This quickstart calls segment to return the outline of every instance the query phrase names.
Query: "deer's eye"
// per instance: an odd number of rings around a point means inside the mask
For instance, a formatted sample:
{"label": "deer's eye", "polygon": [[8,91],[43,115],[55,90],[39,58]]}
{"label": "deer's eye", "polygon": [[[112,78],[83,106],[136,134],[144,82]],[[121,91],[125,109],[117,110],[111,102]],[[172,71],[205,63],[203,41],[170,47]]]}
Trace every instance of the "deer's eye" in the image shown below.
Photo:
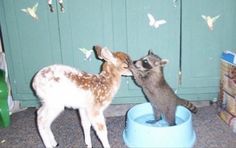
{"label": "deer's eye", "polygon": [[128,69],[128,65],[124,63],[123,62],[122,66],[124,69]]}

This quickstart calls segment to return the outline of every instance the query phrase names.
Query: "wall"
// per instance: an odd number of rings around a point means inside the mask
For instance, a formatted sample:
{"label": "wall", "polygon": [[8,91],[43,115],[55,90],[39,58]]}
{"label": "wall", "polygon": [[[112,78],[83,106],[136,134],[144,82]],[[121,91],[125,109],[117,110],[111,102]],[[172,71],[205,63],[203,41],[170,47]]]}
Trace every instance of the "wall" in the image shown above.
{"label": "wall", "polygon": [[2,47],[1,36],[0,38],[0,52],[4,51],[3,50]]}

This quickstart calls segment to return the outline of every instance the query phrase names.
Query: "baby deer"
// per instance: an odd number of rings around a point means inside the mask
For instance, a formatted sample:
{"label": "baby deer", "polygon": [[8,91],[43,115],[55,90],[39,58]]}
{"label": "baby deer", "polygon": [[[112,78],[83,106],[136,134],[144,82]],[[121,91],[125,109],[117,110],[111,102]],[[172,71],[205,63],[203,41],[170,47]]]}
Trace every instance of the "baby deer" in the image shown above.
{"label": "baby deer", "polygon": [[50,128],[51,124],[55,119],[64,109],[64,107],[79,109],[80,116],[85,138],[86,147],[92,147],[90,132],[91,125],[92,125],[102,143],[103,147],[110,147],[108,137],[107,129],[103,112],[111,102],[113,97],[119,88],[122,75],[129,76],[133,75],[128,68],[128,64],[129,56],[122,52],[111,52],[106,48],[102,48],[95,45],[94,49],[98,57],[104,61],[101,73],[97,75],[79,71],[71,67],[63,65],[51,65],[40,70],[35,76],[32,83],[33,88],[40,99],[42,105],[37,112],[37,124],[39,132],[44,144],[47,148],[54,147],[58,145]]}

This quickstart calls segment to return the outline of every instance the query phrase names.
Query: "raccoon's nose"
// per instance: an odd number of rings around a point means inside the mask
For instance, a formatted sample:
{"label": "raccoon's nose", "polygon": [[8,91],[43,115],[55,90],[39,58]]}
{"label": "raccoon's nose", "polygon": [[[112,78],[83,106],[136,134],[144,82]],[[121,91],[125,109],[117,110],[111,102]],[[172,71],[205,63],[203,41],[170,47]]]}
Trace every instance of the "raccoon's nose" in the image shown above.
{"label": "raccoon's nose", "polygon": [[134,66],[135,65],[137,61],[133,61]]}

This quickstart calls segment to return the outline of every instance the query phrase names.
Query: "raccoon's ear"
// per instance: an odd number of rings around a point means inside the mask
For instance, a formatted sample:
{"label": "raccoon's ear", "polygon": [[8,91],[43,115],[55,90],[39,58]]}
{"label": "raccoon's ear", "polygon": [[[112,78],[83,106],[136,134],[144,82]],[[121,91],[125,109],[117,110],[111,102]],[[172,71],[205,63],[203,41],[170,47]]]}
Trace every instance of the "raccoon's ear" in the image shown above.
{"label": "raccoon's ear", "polygon": [[148,55],[153,55],[153,53],[151,49],[148,51]]}
{"label": "raccoon's ear", "polygon": [[161,66],[163,66],[169,62],[169,60],[167,59],[162,59],[160,63]]}

